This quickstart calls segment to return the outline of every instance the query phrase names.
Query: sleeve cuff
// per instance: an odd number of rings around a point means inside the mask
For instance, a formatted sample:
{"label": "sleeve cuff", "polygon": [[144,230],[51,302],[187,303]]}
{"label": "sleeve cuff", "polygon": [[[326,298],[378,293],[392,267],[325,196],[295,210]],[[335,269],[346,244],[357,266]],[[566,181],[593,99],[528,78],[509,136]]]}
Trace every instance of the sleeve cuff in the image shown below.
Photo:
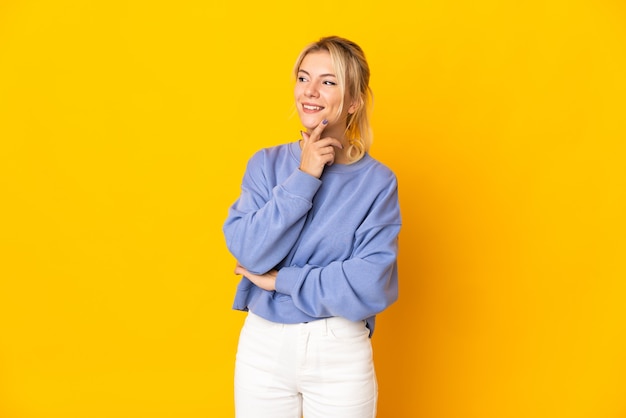
{"label": "sleeve cuff", "polygon": [[303,172],[297,168],[282,184],[281,187],[289,194],[311,201],[318,190],[322,183],[320,179]]}
{"label": "sleeve cuff", "polygon": [[290,295],[298,280],[299,274],[299,268],[293,267],[284,267],[279,270],[277,275],[275,283],[275,287],[276,291],[283,294]]}

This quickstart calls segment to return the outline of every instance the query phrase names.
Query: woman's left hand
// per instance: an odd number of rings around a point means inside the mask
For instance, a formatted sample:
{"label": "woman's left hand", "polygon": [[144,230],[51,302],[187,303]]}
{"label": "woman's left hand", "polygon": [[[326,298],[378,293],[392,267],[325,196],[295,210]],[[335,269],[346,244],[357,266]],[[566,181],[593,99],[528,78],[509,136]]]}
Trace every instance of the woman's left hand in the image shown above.
{"label": "woman's left hand", "polygon": [[278,272],[277,270],[272,270],[264,274],[259,275],[250,272],[244,267],[237,263],[234,273],[239,275],[243,275],[247,278],[257,286],[265,290],[270,291],[275,291],[275,283]]}

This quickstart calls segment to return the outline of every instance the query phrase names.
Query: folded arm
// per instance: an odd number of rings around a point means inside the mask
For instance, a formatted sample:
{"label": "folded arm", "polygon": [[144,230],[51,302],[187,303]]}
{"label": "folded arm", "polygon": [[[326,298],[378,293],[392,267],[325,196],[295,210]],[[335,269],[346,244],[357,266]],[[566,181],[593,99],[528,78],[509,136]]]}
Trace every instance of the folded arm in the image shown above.
{"label": "folded arm", "polygon": [[249,163],[242,184],[242,191],[240,197],[229,209],[228,217],[223,226],[227,247],[240,264],[253,273],[262,274],[268,272],[284,259],[295,244],[305,223],[306,216],[312,206],[313,197],[321,185],[321,181],[297,169],[280,184],[274,185],[267,179],[264,171],[262,154],[257,154]]}

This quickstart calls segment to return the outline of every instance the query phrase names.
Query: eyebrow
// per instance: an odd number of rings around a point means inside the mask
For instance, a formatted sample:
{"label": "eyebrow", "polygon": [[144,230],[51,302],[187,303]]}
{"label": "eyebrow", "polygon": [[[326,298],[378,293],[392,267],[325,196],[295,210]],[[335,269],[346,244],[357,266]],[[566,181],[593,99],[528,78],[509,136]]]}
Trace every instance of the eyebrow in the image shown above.
{"label": "eyebrow", "polygon": [[[332,77],[337,78],[336,75],[335,75],[331,73],[328,73],[324,74],[320,74],[320,77],[325,77],[329,76]],[[310,76],[311,74],[305,70],[301,69],[299,69],[298,72],[302,72]]]}

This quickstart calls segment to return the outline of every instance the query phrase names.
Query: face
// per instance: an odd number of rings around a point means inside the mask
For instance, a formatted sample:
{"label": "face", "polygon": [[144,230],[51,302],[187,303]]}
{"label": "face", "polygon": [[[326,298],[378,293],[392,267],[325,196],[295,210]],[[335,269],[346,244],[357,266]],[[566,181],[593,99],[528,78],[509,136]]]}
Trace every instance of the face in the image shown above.
{"label": "face", "polygon": [[341,114],[338,114],[343,98],[337,77],[331,59],[330,54],[326,51],[318,51],[307,54],[302,61],[298,72],[295,90],[295,98],[297,110],[301,121],[304,127],[310,130],[319,125],[324,119],[328,119],[328,124],[324,131],[328,136],[332,134],[342,136],[346,126],[347,114],[354,112],[354,106],[351,106],[347,96],[344,104],[344,108]]}

